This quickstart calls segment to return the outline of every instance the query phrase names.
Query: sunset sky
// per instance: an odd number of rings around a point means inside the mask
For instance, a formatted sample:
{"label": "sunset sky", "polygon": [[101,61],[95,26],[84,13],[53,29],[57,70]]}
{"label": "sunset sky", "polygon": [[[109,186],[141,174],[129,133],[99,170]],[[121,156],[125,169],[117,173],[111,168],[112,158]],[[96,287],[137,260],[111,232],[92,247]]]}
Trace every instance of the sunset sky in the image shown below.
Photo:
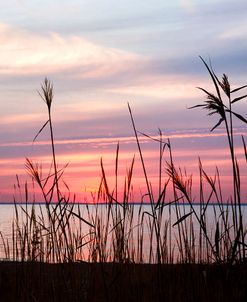
{"label": "sunset sky", "polygon": [[[63,0],[10,0],[0,2],[0,202],[13,201],[15,175],[18,174],[22,182],[30,181],[25,169],[25,158],[28,157],[46,166],[51,160],[48,130],[44,131],[33,145],[32,140],[47,119],[47,108],[37,92],[46,76],[54,83],[54,100],[52,110],[59,167],[69,163],[63,178],[80,201],[90,197],[84,192],[97,191],[101,175],[100,158],[104,161],[107,177],[113,180],[116,145],[120,142],[120,174],[125,175],[135,153],[136,165],[134,172],[135,191],[141,191],[144,183],[127,104],[131,106],[138,130],[156,137],[159,128],[163,131],[164,139],[169,137],[172,143],[175,162],[196,177],[199,155],[208,172],[213,174],[215,166],[219,166],[224,186],[229,188],[231,170],[228,161],[227,141],[222,129],[218,129],[211,135],[210,130],[218,119],[207,116],[205,111],[199,109],[187,110],[191,106],[204,101],[204,94],[195,87],[199,86],[214,91],[208,75],[199,58],[199,54],[207,61],[211,59],[215,72],[220,76],[224,73],[228,75],[233,87],[247,84],[247,23],[246,18],[247,0],[173,0],[169,1],[143,0],[120,1],[112,0],[75,0],[71,1]],[[141,140],[150,179],[157,186],[157,179],[159,146],[143,136]],[[246,133],[246,127],[236,122],[236,136],[237,154],[241,160],[242,149],[239,136]],[[246,99],[235,108],[246,117]]]}

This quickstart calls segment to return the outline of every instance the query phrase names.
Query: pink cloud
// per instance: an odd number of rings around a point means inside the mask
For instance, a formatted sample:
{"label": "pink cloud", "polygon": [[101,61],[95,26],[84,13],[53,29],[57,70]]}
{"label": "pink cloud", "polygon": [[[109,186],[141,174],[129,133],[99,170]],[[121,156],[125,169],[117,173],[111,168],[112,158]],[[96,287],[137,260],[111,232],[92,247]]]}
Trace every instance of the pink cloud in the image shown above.
{"label": "pink cloud", "polygon": [[51,32],[45,35],[38,35],[0,22],[0,41],[2,46],[0,53],[0,74],[5,75],[25,75],[50,74],[55,72],[59,72],[80,67],[81,70],[80,75],[81,78],[100,77],[126,70],[126,66],[140,60],[137,55],[124,51],[112,48],[108,48],[91,42],[86,39],[75,35],[71,35],[67,37],[63,37],[56,33]]}

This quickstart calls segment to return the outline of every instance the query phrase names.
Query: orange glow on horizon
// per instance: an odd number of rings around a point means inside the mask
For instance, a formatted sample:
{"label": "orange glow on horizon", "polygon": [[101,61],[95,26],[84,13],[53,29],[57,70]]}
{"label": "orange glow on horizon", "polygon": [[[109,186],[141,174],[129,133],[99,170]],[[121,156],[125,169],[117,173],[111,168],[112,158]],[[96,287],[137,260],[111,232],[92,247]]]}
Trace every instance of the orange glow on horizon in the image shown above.
{"label": "orange glow on horizon", "polygon": [[[115,170],[116,150],[117,142],[120,142],[118,169],[119,193],[123,192],[124,182],[131,164],[134,154],[135,156],[135,161],[133,173],[133,194],[140,197],[140,191],[145,192],[146,188],[144,176],[134,135],[125,137],[111,137],[56,140],[56,158],[59,169],[64,167],[68,162],[68,167],[64,170],[63,180],[67,183],[71,193],[75,193],[80,200],[87,198],[88,202],[91,197],[92,192],[97,192],[102,175],[100,160],[102,159],[109,187],[113,193],[115,186]],[[198,155],[200,155],[204,169],[210,176],[214,177],[217,166],[224,182],[223,186],[226,192],[230,193],[231,175],[232,175],[229,151],[226,147],[215,146],[205,149],[196,149],[197,143],[193,144],[189,143],[172,149],[174,164],[182,169],[186,168],[188,175],[193,174],[194,184],[198,183],[198,177],[199,173],[198,164]],[[8,189],[10,197],[13,193],[13,181],[15,181],[15,176],[17,173],[24,184],[26,180],[31,188],[32,182],[25,168],[25,158],[18,155],[13,155],[14,157],[4,158],[0,159],[2,192],[2,196],[7,195]],[[158,184],[159,162],[159,143],[155,143],[149,138],[140,135],[139,139],[143,149],[143,155],[147,173],[150,183],[152,183],[153,190],[157,192]],[[43,146],[49,146],[51,141],[39,141],[34,143],[28,142],[24,142],[2,143],[1,146],[23,147],[28,149],[35,147],[33,154],[30,158],[33,162],[41,164],[44,177],[49,171],[52,160],[50,148],[42,150]],[[215,138],[225,136],[225,133],[204,133],[192,131],[188,133],[171,133],[170,139],[177,143],[181,139],[194,140],[211,136]],[[163,182],[167,181],[166,168],[166,161],[169,161],[169,152],[165,149],[162,167]],[[242,146],[237,146],[234,153],[238,157],[240,169],[244,160]],[[156,135],[152,138],[158,140],[160,136]],[[241,135],[242,131],[238,129],[237,134]],[[245,179],[245,170],[242,177]],[[67,189],[63,186],[65,193]],[[190,150],[185,148],[189,146]]]}

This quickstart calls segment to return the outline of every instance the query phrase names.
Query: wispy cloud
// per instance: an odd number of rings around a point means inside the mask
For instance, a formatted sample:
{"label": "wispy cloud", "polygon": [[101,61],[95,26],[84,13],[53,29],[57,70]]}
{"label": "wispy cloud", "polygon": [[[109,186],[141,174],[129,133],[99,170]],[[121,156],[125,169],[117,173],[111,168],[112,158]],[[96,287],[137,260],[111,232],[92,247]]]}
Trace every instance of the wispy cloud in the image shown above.
{"label": "wispy cloud", "polygon": [[81,72],[80,75],[82,78],[87,77],[101,77],[117,73],[126,69],[127,66],[132,64],[139,58],[135,55],[118,49],[104,47],[93,43],[81,37],[73,35],[67,37],[63,37],[56,33],[51,33],[44,35],[39,35],[2,23],[0,25],[0,41],[2,46],[0,53],[0,74],[26,75],[49,74],[67,71],[80,67]]}
{"label": "wispy cloud", "polygon": [[247,34],[247,26],[246,22],[240,22],[240,24],[234,26],[233,28],[223,31],[221,35],[220,36],[221,39],[226,40],[240,40],[245,39],[245,38]]}
{"label": "wispy cloud", "polygon": [[[195,83],[191,82],[187,83],[172,81],[166,76],[158,78],[154,76],[155,77],[150,77],[149,82],[147,79],[138,84],[134,85],[130,85],[123,87],[108,89],[108,91],[117,94],[124,94],[130,96],[130,97],[141,96],[158,99],[168,100],[181,99],[195,98],[198,95],[195,90]],[[177,76],[177,81],[179,78]]]}
{"label": "wispy cloud", "polygon": [[[118,141],[122,143],[131,143],[135,142],[135,136],[128,136],[124,137],[107,137],[83,138],[57,139],[56,141],[56,145],[82,144],[82,143],[86,144],[90,144],[109,145]],[[213,133],[202,131],[196,129],[194,130],[190,130],[175,132],[164,133],[163,136],[172,139],[182,139],[195,138],[218,137],[222,137],[222,136],[226,137],[226,133],[223,131],[213,132]],[[41,140],[43,141],[29,142],[23,142],[25,141],[18,142],[0,143],[0,147],[14,146],[18,147],[25,146],[33,146],[34,144],[39,146],[46,145],[50,145],[50,140]],[[244,129],[240,129],[235,131],[235,135],[240,136],[246,134],[246,132]],[[151,140],[148,137],[140,135],[139,140],[143,142]],[[157,135],[148,134],[151,138],[157,141],[161,138]]]}
{"label": "wispy cloud", "polygon": [[196,5],[196,1],[194,0],[180,0],[180,4],[183,10],[184,9],[186,12],[191,13],[195,13],[196,11],[197,6]]}

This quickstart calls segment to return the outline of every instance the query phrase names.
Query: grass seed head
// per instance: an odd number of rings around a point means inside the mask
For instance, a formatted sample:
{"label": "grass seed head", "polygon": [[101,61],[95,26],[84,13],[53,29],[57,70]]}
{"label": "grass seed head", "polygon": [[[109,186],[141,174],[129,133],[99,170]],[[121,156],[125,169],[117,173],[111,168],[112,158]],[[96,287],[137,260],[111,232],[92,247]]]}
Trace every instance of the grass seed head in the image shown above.
{"label": "grass seed head", "polygon": [[48,108],[49,112],[50,112],[52,102],[53,98],[53,85],[51,81],[46,78],[45,78],[44,82],[41,86],[41,92],[39,92],[39,94],[46,104]]}

